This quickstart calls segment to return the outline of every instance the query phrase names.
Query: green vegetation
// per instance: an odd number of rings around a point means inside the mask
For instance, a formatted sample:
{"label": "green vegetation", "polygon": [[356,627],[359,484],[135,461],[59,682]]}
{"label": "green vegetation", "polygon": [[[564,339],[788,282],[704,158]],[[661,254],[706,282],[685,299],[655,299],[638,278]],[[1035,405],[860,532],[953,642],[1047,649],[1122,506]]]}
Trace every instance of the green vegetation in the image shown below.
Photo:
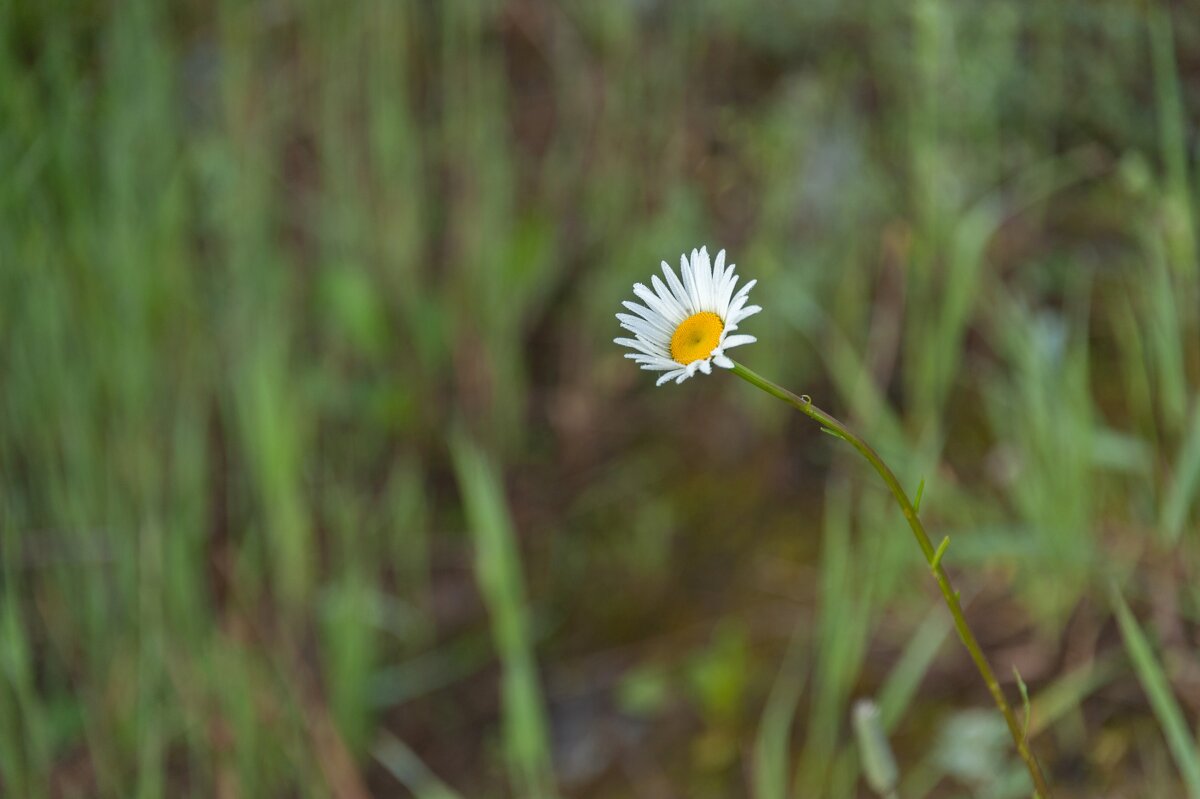
{"label": "green vegetation", "polygon": [[850,716],[856,699],[874,698],[898,768],[898,796],[1028,796],[1021,765],[889,496],[850,449],[725,373],[659,389],[621,357],[614,315],[631,284],[691,247],[727,248],[765,310],[744,326],[760,340],[736,353],[747,366],[810,396],[872,442],[917,502],[932,541],[954,540],[944,557],[972,627],[1021,718],[1016,668],[1029,691],[1029,741],[1058,797],[1195,795],[1200,717],[1200,140],[1200,24],[1181,7],[1102,0],[772,2],[744,0],[440,0],[436,2],[0,0],[0,794],[16,796],[820,797],[868,796]]}

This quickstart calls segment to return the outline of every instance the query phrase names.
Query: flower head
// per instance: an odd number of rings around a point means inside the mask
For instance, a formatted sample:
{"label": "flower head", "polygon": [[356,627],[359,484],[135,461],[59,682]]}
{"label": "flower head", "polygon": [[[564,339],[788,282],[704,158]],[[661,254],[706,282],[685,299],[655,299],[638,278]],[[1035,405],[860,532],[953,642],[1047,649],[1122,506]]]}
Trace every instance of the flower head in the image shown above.
{"label": "flower head", "polygon": [[762,309],[757,305],[747,305],[749,292],[757,281],[751,280],[734,293],[738,280],[733,263],[725,267],[725,251],[721,250],[712,264],[705,248],[681,256],[679,278],[664,260],[662,266],[665,282],[656,274],[651,279],[653,290],[640,283],[634,285],[634,292],[645,305],[627,300],[623,304],[632,314],[616,313],[622,328],[632,332],[635,338],[616,338],[614,342],[635,351],[625,354],[644,369],[665,372],[657,382],[657,386],[673,379],[679,384],[699,371],[709,375],[713,364],[723,368],[733,368],[734,364],[724,353],[728,349],[756,341],[755,336],[732,334],[743,320]]}

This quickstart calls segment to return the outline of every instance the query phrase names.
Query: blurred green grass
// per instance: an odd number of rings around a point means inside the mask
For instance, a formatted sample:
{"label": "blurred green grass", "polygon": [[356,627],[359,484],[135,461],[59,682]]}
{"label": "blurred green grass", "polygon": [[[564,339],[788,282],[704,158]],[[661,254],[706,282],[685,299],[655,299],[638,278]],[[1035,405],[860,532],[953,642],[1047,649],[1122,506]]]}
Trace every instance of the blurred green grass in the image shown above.
{"label": "blurred green grass", "polygon": [[657,391],[611,345],[619,301],[662,260],[706,242],[761,280],[747,363],[850,419],[913,486],[927,480],[923,509],[973,600],[967,611],[1000,675],[1017,666],[1033,693],[1035,744],[1062,796],[1180,795],[1195,782],[1200,595],[1196,578],[1200,440],[1200,267],[1196,263],[1200,23],[1182,7],[1118,2],[850,2],[450,0],[396,3],[0,0],[0,783],[11,796],[306,795],[865,796],[848,720],[854,697],[878,695],[903,775],[903,794],[1006,796],[1007,751],[981,747],[995,784],[979,785],[945,731],[987,728],[970,712],[989,701],[938,617],[929,581],[885,497],[837,443],[719,376]]}

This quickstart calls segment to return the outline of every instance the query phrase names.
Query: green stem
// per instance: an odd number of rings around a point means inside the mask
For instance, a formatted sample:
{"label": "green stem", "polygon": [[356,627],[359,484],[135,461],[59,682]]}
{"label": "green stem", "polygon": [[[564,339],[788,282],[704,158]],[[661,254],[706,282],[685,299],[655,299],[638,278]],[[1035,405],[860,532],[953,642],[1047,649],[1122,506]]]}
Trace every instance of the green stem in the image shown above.
{"label": "green stem", "polygon": [[952,587],[941,562],[948,539],[935,549],[912,503],[892,471],[872,448],[836,418],[814,405],[809,397],[795,395],[736,362],[732,371],[744,380],[792,406],[819,423],[829,432],[849,443],[868,461],[884,481],[899,505],[934,577],[953,618],[956,629],[1006,722],[1018,753],[1028,769],[1037,795],[1045,799],[1050,799],[1049,789],[1038,763],[1028,746],[1025,734],[1003,693],[992,669],[982,651],[964,616],[958,594]]}

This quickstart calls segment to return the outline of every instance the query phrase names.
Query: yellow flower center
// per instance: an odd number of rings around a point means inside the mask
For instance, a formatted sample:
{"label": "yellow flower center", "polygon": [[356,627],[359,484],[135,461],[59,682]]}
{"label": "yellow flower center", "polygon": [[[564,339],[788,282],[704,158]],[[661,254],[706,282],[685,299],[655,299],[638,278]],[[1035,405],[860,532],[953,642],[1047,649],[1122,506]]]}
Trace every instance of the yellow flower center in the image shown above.
{"label": "yellow flower center", "polygon": [[717,346],[723,329],[723,322],[717,314],[707,311],[694,314],[681,322],[672,336],[670,343],[670,352],[674,361],[685,365],[708,357]]}

